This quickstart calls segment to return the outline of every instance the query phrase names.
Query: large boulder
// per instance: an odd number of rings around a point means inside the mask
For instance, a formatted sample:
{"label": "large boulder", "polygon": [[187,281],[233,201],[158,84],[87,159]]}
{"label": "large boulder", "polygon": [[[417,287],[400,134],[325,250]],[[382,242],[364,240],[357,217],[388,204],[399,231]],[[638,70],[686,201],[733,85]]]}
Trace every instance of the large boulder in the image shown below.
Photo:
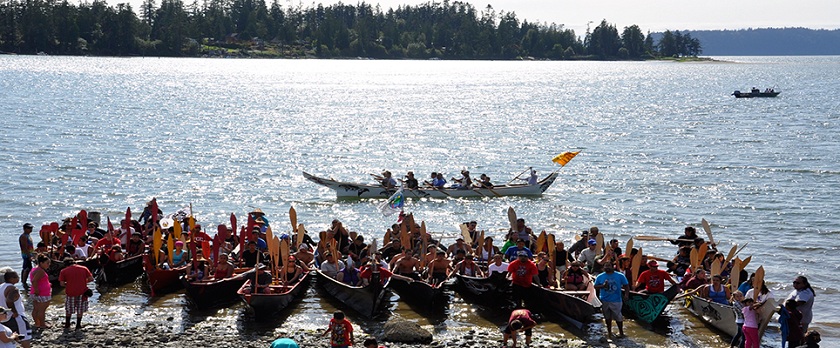
{"label": "large boulder", "polygon": [[429,344],[433,341],[432,333],[422,328],[419,324],[401,319],[389,320],[384,326],[382,331],[384,331],[382,341],[401,343],[410,343]]}

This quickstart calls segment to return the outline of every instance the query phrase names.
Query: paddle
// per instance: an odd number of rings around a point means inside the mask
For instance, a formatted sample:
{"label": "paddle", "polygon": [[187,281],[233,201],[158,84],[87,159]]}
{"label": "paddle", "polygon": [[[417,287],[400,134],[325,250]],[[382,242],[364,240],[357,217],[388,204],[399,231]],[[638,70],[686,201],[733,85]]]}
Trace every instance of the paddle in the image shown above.
{"label": "paddle", "polygon": [[85,210],[81,210],[79,214],[79,219],[83,230],[86,230],[88,225],[88,215],[86,211]]}
{"label": "paddle", "polygon": [[698,258],[699,264],[702,264],[705,260],[706,255],[708,251],[708,243],[703,243],[700,247],[698,253]]}
{"label": "paddle", "polygon": [[160,250],[162,246],[163,241],[162,240],[162,234],[160,228],[156,225],[153,233],[152,254],[154,258],[155,262],[155,267],[157,267],[160,262]]}
{"label": "paddle", "polygon": [[305,228],[303,223],[300,223],[297,228],[296,245],[299,249],[299,246],[303,244],[304,239],[305,235]]}
{"label": "paddle", "polygon": [[551,268],[549,272],[549,278],[554,278],[554,282],[551,285],[556,288],[557,286],[557,282],[556,277],[554,277],[556,266],[556,259],[555,246],[556,246],[554,234],[548,234],[547,239],[549,259],[549,265]]}
{"label": "paddle", "polygon": [[641,262],[643,253],[643,249],[639,248],[637,253],[633,258],[631,262],[631,275],[633,279],[634,280],[631,281],[633,285],[638,279]]}
{"label": "paddle", "polygon": [[420,268],[425,269],[428,238],[425,221],[421,221],[420,231],[422,243],[422,248],[420,254]]}
{"label": "paddle", "polygon": [[675,239],[664,237],[648,236],[642,235],[638,235],[633,237],[637,240],[642,241],[672,241]]}
{"label": "paddle", "polygon": [[757,302],[759,294],[761,290],[764,280],[765,272],[763,266],[760,266],[755,272],[755,276],[752,283],[753,289],[754,289],[753,294],[753,301]]}
{"label": "paddle", "polygon": [[743,250],[744,250],[749,243],[748,241],[747,243],[746,243],[738,249],[738,251],[734,254],[737,255]]}
{"label": "paddle", "polygon": [[297,215],[296,211],[292,205],[289,210],[289,215],[292,231],[293,235],[296,231],[297,223]]}
{"label": "paddle", "polygon": [[[122,226],[123,233],[129,234],[130,233],[131,221],[131,213],[130,208],[129,206],[126,210],[124,219],[121,223],[121,228]],[[140,231],[135,231],[138,232],[142,232]]]}
{"label": "paddle", "polygon": [[733,245],[728,254],[724,262],[724,265],[727,265],[732,259],[735,255],[736,254],[737,244]]}
{"label": "paddle", "polygon": [[[221,245],[225,243],[225,238],[220,234],[215,234],[212,247],[214,266],[214,268],[218,267],[219,261],[219,257]],[[224,231],[227,231],[227,227],[224,225],[219,225],[223,227]]]}
{"label": "paddle", "polygon": [[461,234],[464,240],[468,245],[472,245],[472,239],[469,232],[468,228],[466,224],[462,223],[463,224],[459,224],[459,229],[460,227]]}
{"label": "paddle", "polygon": [[537,239],[535,248],[534,253],[537,254],[543,251],[545,244],[547,241],[547,235],[545,230],[541,231]]}
{"label": "paddle", "polygon": [[413,250],[413,245],[414,237],[420,232],[417,229],[413,214],[413,213],[408,215],[408,227],[409,235],[407,240],[408,244],[402,244],[406,250]]}
{"label": "paddle", "polygon": [[596,237],[596,247],[595,252],[596,250],[596,255],[601,255],[602,253],[602,249],[604,245],[604,240],[603,233],[599,233]]}
{"label": "paddle", "polygon": [[517,232],[516,226],[517,216],[513,208],[509,207],[507,212],[509,221],[510,223],[511,231],[516,232]]}
{"label": "paddle", "polygon": [[740,284],[741,259],[735,258],[733,262],[733,267],[730,276],[730,291],[736,291]]}
{"label": "paddle", "polygon": [[696,248],[692,248],[690,252],[690,257],[691,269],[692,271],[696,271],[698,269],[699,263],[698,251]]}
{"label": "paddle", "polygon": [[283,280],[283,284],[285,288],[288,281],[287,277],[287,273],[285,265],[289,262],[290,251],[290,247],[287,239],[282,239],[284,240],[279,240],[280,255],[283,261],[284,268],[281,273]]}
{"label": "paddle", "polygon": [[174,221],[173,226],[173,234],[175,238],[175,239],[180,240],[183,232],[182,230],[183,226],[181,221]]}
{"label": "paddle", "polygon": [[50,239],[48,244],[49,246],[49,252],[52,252],[53,247],[52,238],[54,236],[58,233],[59,229],[60,228],[58,223],[53,221],[50,225]]}
{"label": "paddle", "polygon": [[710,226],[708,222],[703,218],[701,221],[703,227],[709,239],[709,242],[712,244],[716,244],[714,240]]}
{"label": "paddle", "polygon": [[171,234],[167,236],[167,241],[168,259],[170,267],[170,268],[174,268],[173,260],[174,254],[174,248],[175,250],[173,235],[171,235]]}
{"label": "paddle", "polygon": [[411,250],[411,239],[410,235],[408,231],[408,224],[411,224],[411,215],[410,213],[400,226],[400,241],[402,245],[404,250]]}
{"label": "paddle", "polygon": [[277,280],[277,253],[279,250],[279,245],[274,245],[275,241],[272,229],[269,225],[266,229],[266,242],[269,256],[272,267],[271,272],[272,270],[273,279]]}
{"label": "paddle", "polygon": [[533,168],[531,167],[529,167],[508,182],[506,185],[509,185],[516,180],[523,174],[527,172]]}
{"label": "paddle", "polygon": [[237,235],[237,221],[236,217],[234,213],[231,213],[230,215],[231,231],[234,237],[235,236]]}
{"label": "paddle", "polygon": [[713,277],[717,275],[720,275],[722,266],[720,262],[716,260],[713,260],[711,266],[711,276]]}
{"label": "paddle", "polygon": [[628,240],[624,252],[625,255],[630,255],[634,242],[632,235]]}
{"label": "paddle", "polygon": [[383,238],[383,244],[386,245],[389,243],[390,243],[390,236],[392,232],[391,229],[387,229],[385,234]]}
{"label": "paddle", "polygon": [[48,241],[50,240],[50,226],[45,224],[46,225],[42,225],[41,229],[39,232],[40,237],[42,242],[46,245],[48,245]]}
{"label": "paddle", "polygon": [[748,264],[750,263],[751,259],[752,256],[750,256],[741,261],[741,265],[742,269],[746,269]]}

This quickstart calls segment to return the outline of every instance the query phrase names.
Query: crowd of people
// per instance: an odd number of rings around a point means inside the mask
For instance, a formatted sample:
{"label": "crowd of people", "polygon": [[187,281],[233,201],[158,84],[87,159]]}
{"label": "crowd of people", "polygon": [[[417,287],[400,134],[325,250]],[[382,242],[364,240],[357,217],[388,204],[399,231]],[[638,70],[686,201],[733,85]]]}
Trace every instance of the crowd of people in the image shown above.
{"label": "crowd of people", "polygon": [[[622,250],[617,239],[606,241],[597,226],[584,230],[567,250],[565,241],[555,242],[551,250],[520,217],[502,238],[502,246],[496,246],[493,236],[484,236],[476,221],[464,222],[464,233],[449,246],[434,238],[408,215],[400,214],[400,219],[387,230],[381,248],[366,243],[364,236],[351,232],[338,220],[333,220],[327,229],[319,232],[317,242],[304,230],[299,243],[296,235],[281,235],[293,251],[272,266],[268,240],[271,228],[265,215],[257,209],[249,214],[249,225],[237,235],[230,225],[217,253],[208,258],[206,250],[213,239],[187,216],[173,219],[185,231],[171,248],[163,246],[157,251],[156,266],[165,269],[186,267],[190,279],[198,281],[231,277],[236,268],[255,268],[251,281],[253,292],[271,292],[270,284],[294,285],[307,272],[318,269],[325,275],[352,286],[365,286],[375,278],[383,282],[389,278],[440,284],[456,274],[473,277],[490,277],[499,272],[511,281],[516,306],[503,330],[505,345],[510,338],[516,347],[518,331],[524,332],[526,345],[530,343],[532,329],[537,323],[521,301],[528,287],[538,286],[565,291],[584,291],[591,287],[597,290],[609,337],[624,337],[622,306],[632,291],[653,294],[664,292],[666,283],[707,300],[735,307],[738,312],[739,333],[732,340],[732,347],[758,347],[758,319],[756,312],[775,296],[764,284],[754,290],[752,276],[740,269],[740,284],[728,284],[735,262],[698,236],[694,227],[687,227],[682,235],[672,241],[677,247],[673,257],[661,258],[641,254],[637,269],[632,268],[639,249]],[[116,261],[150,252],[162,213],[155,204],[148,204],[140,219],[125,222],[120,229],[100,229],[96,221],[78,221],[74,227],[70,218],[47,240],[34,245],[31,233],[34,226],[25,223],[19,240],[23,265],[20,276],[11,269],[4,270],[4,283],[0,289],[7,301],[0,309],[0,321],[6,316],[0,341],[17,340],[27,348],[33,332],[49,328],[44,315],[53,294],[48,272],[52,262],[63,262],[57,281],[66,289],[64,328],[70,329],[73,314],[79,329],[92,292],[86,287],[94,275],[78,261],[96,258]],[[786,297],[778,309],[786,341],[793,347],[820,339],[818,333],[809,330],[815,293],[806,276],[799,275],[793,281],[794,291]],[[337,314],[328,331],[336,342],[352,343],[352,327]],[[23,312],[22,297],[15,287],[18,282],[28,291],[33,310],[30,317]],[[176,226],[167,226],[160,233],[162,239],[176,238]],[[466,170],[456,184],[475,185]],[[79,238],[67,238],[72,229],[88,227]],[[703,248],[704,258],[692,266],[692,254]],[[389,172],[383,178],[392,185]],[[613,321],[619,334],[613,335]]]}

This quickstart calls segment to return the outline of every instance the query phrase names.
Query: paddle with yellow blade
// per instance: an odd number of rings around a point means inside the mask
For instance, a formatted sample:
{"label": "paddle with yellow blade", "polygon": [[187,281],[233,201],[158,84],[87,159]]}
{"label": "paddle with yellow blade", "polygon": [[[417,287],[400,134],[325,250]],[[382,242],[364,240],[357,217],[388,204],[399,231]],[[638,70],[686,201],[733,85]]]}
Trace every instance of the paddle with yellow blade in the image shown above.
{"label": "paddle with yellow blade", "polygon": [[392,233],[391,228],[387,229],[385,234],[383,238],[383,245],[388,245],[386,244],[390,243],[390,237]]}
{"label": "paddle with yellow blade", "polygon": [[736,257],[733,262],[733,267],[730,276],[730,291],[736,291],[740,284],[741,259]]}
{"label": "paddle with yellow blade", "polygon": [[690,252],[690,259],[692,273],[697,271],[700,263],[699,260],[698,251],[696,248],[692,248]]}
{"label": "paddle with yellow blade", "polygon": [[418,234],[419,233],[413,214],[409,214],[407,222],[408,222],[409,237],[407,241],[408,244],[403,244],[404,248],[411,253],[410,251],[414,248],[413,242]]}
{"label": "paddle with yellow blade", "polygon": [[603,250],[602,249],[604,245],[604,238],[603,233],[599,233],[596,237],[596,247],[595,252],[596,250],[596,255],[601,255]]}
{"label": "paddle with yellow blade", "polygon": [[698,251],[698,260],[700,265],[702,265],[705,260],[706,256],[708,252],[709,244],[707,243],[703,243],[700,247]]}
{"label": "paddle with yellow blade", "polygon": [[[643,249],[639,247],[637,254],[633,258],[631,262],[631,274],[633,279],[629,282],[634,285],[638,279],[642,258],[643,253]],[[630,289],[634,289],[632,285]]]}
{"label": "paddle with yellow blade", "polygon": [[292,261],[289,261],[290,253],[290,247],[288,239],[282,239],[282,240],[277,237],[274,238],[278,240],[276,242],[279,246],[280,258],[284,267],[280,272],[282,277],[284,288],[289,280],[287,277],[287,273],[285,265]]}
{"label": "paddle with yellow blade", "polygon": [[163,242],[162,239],[162,233],[159,226],[155,226],[155,229],[153,233],[152,252],[155,262],[157,268],[160,263],[160,253]]}
{"label": "paddle with yellow blade", "polygon": [[701,221],[701,223],[709,239],[709,242],[713,245],[717,243],[714,240],[710,226],[708,222],[703,218]]}
{"label": "paddle with yellow blade", "polygon": [[724,266],[728,264],[733,258],[736,254],[737,250],[737,244],[733,245],[728,254],[724,262]]}
{"label": "paddle with yellow blade", "polygon": [[410,213],[407,218],[403,222],[400,227],[401,228],[400,235],[400,241],[404,250],[411,250],[411,237],[409,231],[409,229],[407,225],[411,224]]}
{"label": "paddle with yellow blade", "polygon": [[291,227],[291,232],[290,236],[296,236],[297,246],[302,242],[302,236],[297,236],[297,215],[296,211],[292,205],[289,210],[289,215]]}
{"label": "paddle with yellow blade", "polygon": [[626,255],[630,255],[634,242],[632,235],[628,240],[624,252]]}
{"label": "paddle with yellow blade", "polygon": [[182,222],[178,221],[174,221],[173,224],[173,236],[174,236],[176,240],[181,240],[181,236],[183,232],[182,229]]}
{"label": "paddle with yellow blade", "polygon": [[543,251],[544,251],[546,243],[547,243],[547,235],[546,231],[542,230],[538,236],[534,250],[534,254],[537,254]]}
{"label": "paddle with yellow blade", "polygon": [[753,299],[756,303],[760,294],[764,280],[765,272],[763,266],[759,266],[759,267],[755,272],[755,276],[752,283],[753,289],[755,289],[753,292]]}
{"label": "paddle with yellow blade", "polygon": [[712,261],[711,268],[711,276],[713,277],[721,274],[721,270],[722,266],[721,262],[716,259]]}
{"label": "paddle with yellow blade", "polygon": [[664,237],[650,236],[640,235],[639,235],[632,237],[639,241],[672,241],[675,239]]}
{"label": "paddle with yellow blade", "polygon": [[169,264],[171,268],[174,268],[173,257],[175,248],[174,244],[174,236],[170,233],[167,237],[167,245]]}
{"label": "paddle with yellow blade", "polygon": [[555,238],[554,234],[547,234],[547,245],[548,249],[547,252],[549,256],[549,267],[550,265],[549,278],[554,278],[554,282],[550,285],[553,287],[557,287],[557,280],[555,276],[554,276],[556,268]]}
{"label": "paddle with yellow blade", "polygon": [[741,262],[741,267],[742,269],[746,269],[748,264],[750,263],[752,256],[753,255],[749,256],[743,260]]}

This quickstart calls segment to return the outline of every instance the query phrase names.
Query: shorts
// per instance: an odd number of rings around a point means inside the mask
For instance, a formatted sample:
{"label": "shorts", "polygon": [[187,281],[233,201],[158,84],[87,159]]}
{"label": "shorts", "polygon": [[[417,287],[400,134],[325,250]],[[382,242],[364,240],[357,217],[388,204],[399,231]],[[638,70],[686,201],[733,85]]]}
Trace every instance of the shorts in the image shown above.
{"label": "shorts", "polygon": [[622,302],[602,302],[602,309],[605,320],[614,320],[619,322],[623,321],[622,310]]}
{"label": "shorts", "polygon": [[65,312],[67,316],[71,315],[75,313],[77,316],[81,316],[85,312],[88,310],[88,304],[89,302],[86,296],[79,296],[71,297],[67,296],[65,302]]}
{"label": "shorts", "polygon": [[[21,340],[24,341],[28,341],[32,338],[31,334],[32,332],[30,323],[26,320],[24,316],[18,315],[17,317],[9,319],[5,324],[12,332],[16,332],[22,337]],[[23,328],[23,330],[20,329]]]}
{"label": "shorts", "polygon": [[47,303],[51,301],[52,297],[49,295],[45,296],[31,295],[30,297],[34,303]]}
{"label": "shorts", "polygon": [[28,270],[30,271],[34,268],[33,267],[31,256],[27,255],[26,256],[22,256],[23,261],[22,268],[22,273]]}

